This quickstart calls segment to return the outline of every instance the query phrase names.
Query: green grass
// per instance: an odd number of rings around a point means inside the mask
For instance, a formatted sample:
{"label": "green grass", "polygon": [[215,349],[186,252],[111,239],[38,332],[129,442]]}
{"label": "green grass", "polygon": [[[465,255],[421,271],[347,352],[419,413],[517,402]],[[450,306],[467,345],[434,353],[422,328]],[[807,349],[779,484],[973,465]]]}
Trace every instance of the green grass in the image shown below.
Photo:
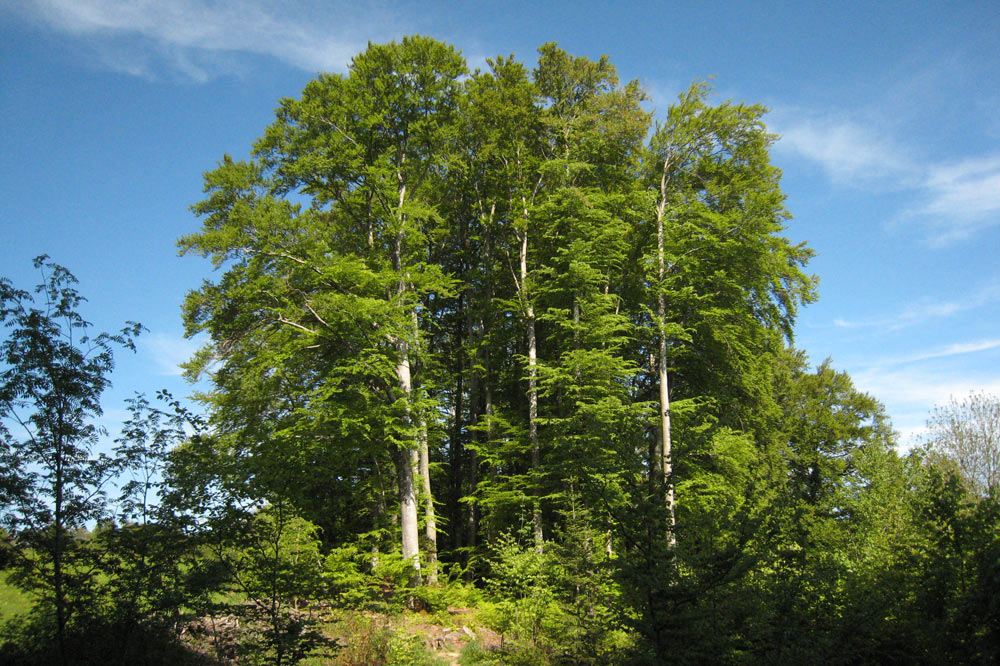
{"label": "green grass", "polygon": [[30,596],[10,583],[8,579],[9,572],[4,571],[0,571],[0,622],[5,621],[18,614],[26,612],[31,609],[33,604]]}

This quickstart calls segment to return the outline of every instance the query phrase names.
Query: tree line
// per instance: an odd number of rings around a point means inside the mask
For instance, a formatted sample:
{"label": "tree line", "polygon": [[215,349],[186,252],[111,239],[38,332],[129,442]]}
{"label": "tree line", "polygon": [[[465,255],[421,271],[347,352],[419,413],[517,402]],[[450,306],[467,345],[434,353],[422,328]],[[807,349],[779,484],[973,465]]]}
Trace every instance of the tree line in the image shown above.
{"label": "tree line", "polygon": [[[996,439],[962,428],[988,419],[953,406],[934,417],[938,443],[902,458],[883,407],[826,362],[814,369],[791,342],[798,308],[816,298],[816,278],[804,272],[811,250],[781,236],[788,219],[761,106],[713,101],[709,86],[695,82],[656,122],[638,82],[622,83],[607,56],[595,61],[544,44],[533,69],[507,56],[471,73],[456,49],[426,37],[410,37],[358,53],[345,74],[320,74],[297,99],[284,99],[247,160],[226,157],[205,176],[205,199],[192,207],[203,227],[179,240],[180,251],[208,257],[219,271],[183,302],[186,331],[209,340],[184,367],[190,377],[209,377],[197,416],[169,396],[161,409],[137,395],[114,457],[90,458],[113,346],[131,347],[140,327],[88,338],[68,272],[50,263],[42,308],[4,281],[4,425],[18,424],[28,440],[4,427],[5,515],[25,580],[49,590],[60,655],[77,598],[96,585],[71,558],[89,552],[70,530],[102,518],[101,585],[118,585],[112,606],[133,620],[177,614],[224,584],[255,600],[269,659],[294,661],[321,642],[293,611],[298,599],[369,600],[388,575],[407,605],[433,604],[437,590],[483,590],[497,602],[497,624],[517,639],[502,663],[995,663],[1000,611],[991,590],[1000,577]],[[128,471],[116,521],[102,512],[103,478]]]}

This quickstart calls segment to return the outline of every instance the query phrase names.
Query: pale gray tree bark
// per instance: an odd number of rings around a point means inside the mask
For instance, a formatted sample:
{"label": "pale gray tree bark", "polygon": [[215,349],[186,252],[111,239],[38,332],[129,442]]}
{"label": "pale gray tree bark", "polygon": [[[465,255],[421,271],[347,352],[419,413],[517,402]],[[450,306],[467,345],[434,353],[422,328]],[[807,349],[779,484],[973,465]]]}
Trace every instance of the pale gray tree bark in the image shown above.
{"label": "pale gray tree bark", "polygon": [[419,462],[419,471],[421,479],[424,505],[426,552],[426,557],[428,569],[427,582],[432,585],[438,583],[437,542],[437,534],[435,510],[430,478],[428,434],[426,419],[422,412],[418,414]]}
{"label": "pale gray tree bark", "polygon": [[660,431],[658,458],[657,463],[665,485],[665,502],[669,517],[669,544],[672,549],[676,545],[675,526],[674,487],[672,477],[672,449],[670,415],[670,403],[667,353],[668,347],[666,328],[666,305],[663,284],[666,276],[665,239],[664,221],[667,202],[667,177],[670,161],[666,160],[661,174],[659,199],[656,211],[657,233],[657,263],[658,277],[657,312],[659,335],[658,381],[659,385]]}
{"label": "pale gray tree bark", "polygon": [[[403,559],[412,562],[414,570],[414,583],[419,585],[421,581],[421,568],[419,554],[419,530],[417,493],[414,475],[414,457],[419,455],[419,450],[399,446],[395,457],[397,469],[400,509],[401,547]],[[396,375],[406,406],[405,422],[407,426],[412,425],[412,384],[410,358],[410,344],[405,338],[399,337],[393,342],[397,353]],[[408,280],[402,273],[403,244],[405,215],[400,211],[398,220],[399,228],[396,235],[393,251],[393,268],[400,274],[397,289],[397,295],[402,296],[406,293]],[[402,211],[406,198],[406,182],[399,172],[398,210]],[[400,160],[400,167],[405,159],[405,154]]]}
{"label": "pale gray tree bark", "polygon": [[[528,234],[526,229],[521,235],[519,257],[520,290],[527,337],[529,424],[529,441],[531,452],[531,465],[534,472],[538,473],[541,468],[541,454],[538,436],[537,355],[537,344],[534,307],[526,288],[528,275],[527,265],[528,245]],[[532,528],[534,544],[537,552],[542,553],[544,548],[544,534],[540,499],[536,496],[532,508]],[[525,207],[525,219],[528,212]]]}

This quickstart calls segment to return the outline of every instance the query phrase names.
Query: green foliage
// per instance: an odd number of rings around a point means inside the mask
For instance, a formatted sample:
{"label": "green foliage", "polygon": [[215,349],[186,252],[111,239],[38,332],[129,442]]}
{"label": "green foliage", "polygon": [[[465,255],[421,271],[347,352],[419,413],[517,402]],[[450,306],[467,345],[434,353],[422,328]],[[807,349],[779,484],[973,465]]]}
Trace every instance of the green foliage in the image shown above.
{"label": "green foliage", "polygon": [[160,410],[140,394],[126,402],[130,416],[124,423],[114,451],[121,470],[119,481],[121,491],[116,505],[119,524],[108,522],[100,525],[94,537],[101,551],[100,568],[104,582],[101,587],[107,614],[123,622],[140,623],[149,619],[177,626],[182,619],[182,607],[199,607],[198,598],[204,599],[210,589],[200,589],[189,573],[200,568],[197,543],[185,532],[183,523],[162,500],[169,452],[188,438],[188,428],[196,438],[204,423],[165,392],[160,392],[157,397],[168,406],[169,411]]}
{"label": "green foliage", "polygon": [[[397,43],[371,46],[353,60],[347,75],[324,75],[307,85],[300,100],[283,100],[276,120],[255,147],[253,163],[237,163],[228,158],[205,177],[207,199],[193,208],[205,220],[201,232],[180,239],[182,252],[197,252],[228,268],[217,284],[207,283],[186,298],[185,319],[189,333],[206,332],[212,340],[189,368],[193,374],[207,369],[210,359],[219,362],[212,374],[216,389],[203,398],[211,405],[213,424],[235,436],[225,443],[255,470],[249,475],[270,492],[293,501],[321,526],[330,545],[385,528],[390,469],[395,468],[404,553],[416,565],[416,492],[410,451],[419,448],[427,419],[438,411],[422,389],[420,305],[424,297],[451,295],[453,281],[425,257],[439,232],[440,217],[431,194],[447,168],[459,87],[466,66],[454,49],[430,39],[410,36]],[[290,193],[309,202],[306,208],[287,199]],[[310,468],[318,464],[326,473],[317,478]],[[352,520],[346,524],[329,520],[332,515]]]}
{"label": "green foliage", "polygon": [[[612,579],[613,563],[605,551],[607,534],[595,532],[583,519],[584,509],[578,507],[576,516],[569,516],[565,527],[541,554],[536,548],[522,546],[512,534],[505,534],[498,539],[495,552],[489,562],[490,572],[485,581],[494,604],[483,613],[487,621],[504,636],[504,664],[615,664],[630,643],[617,609],[620,599]],[[489,656],[483,653],[480,658],[489,660]]]}
{"label": "green foliage", "polygon": [[317,527],[298,516],[286,502],[276,501],[265,505],[250,513],[231,511],[226,514],[227,526],[215,524],[207,541],[226,570],[233,587],[243,597],[243,602],[228,609],[250,622],[250,631],[241,636],[240,649],[247,663],[295,664],[327,643],[317,628],[317,618],[310,613],[297,610],[300,602],[323,597],[323,559],[320,553]]}
{"label": "green foliage", "polygon": [[412,563],[405,559],[398,553],[378,554],[377,559],[369,564],[370,572],[366,580],[368,603],[378,610],[390,613],[399,613],[405,608],[413,604],[407,588],[411,587],[412,573]]}
{"label": "green foliage", "polygon": [[325,595],[338,607],[370,611],[396,615],[408,608],[416,608],[432,613],[441,613],[451,607],[475,606],[481,598],[481,594],[475,587],[453,579],[438,585],[429,585],[416,588],[411,587],[412,565],[398,553],[383,553],[365,552],[353,545],[330,550],[325,560],[325,568],[323,574]]}
{"label": "green foliage", "polygon": [[163,503],[194,542],[200,557],[193,559],[185,577],[204,591],[222,590],[230,593],[203,608],[206,612],[234,614],[245,619],[249,626],[239,645],[244,661],[270,660],[276,663],[297,663],[315,649],[324,649],[326,641],[317,629],[318,619],[311,610],[301,611],[299,605],[326,596],[325,556],[321,551],[318,527],[303,518],[287,499],[267,492],[267,484],[248,483],[243,473],[236,473],[231,451],[203,438],[195,438],[172,450],[166,470],[167,492]]}
{"label": "green foliage", "polygon": [[96,550],[91,542],[73,538],[73,531],[107,515],[104,485],[115,472],[115,462],[106,456],[91,454],[102,432],[96,421],[101,415],[100,397],[110,381],[116,347],[134,350],[134,339],[143,327],[133,322],[116,334],[90,332],[92,327],[78,310],[84,299],[75,289],[76,278],[66,269],[40,256],[33,261],[45,280],[34,289],[39,302],[28,292],[16,288],[6,279],[0,279],[0,321],[8,332],[0,347],[0,417],[3,445],[0,454],[10,466],[13,481],[0,482],[0,501],[11,509],[2,516],[14,539],[18,584],[42,592],[42,605],[52,607],[59,656],[65,658],[65,631],[72,614],[89,603],[95,570]]}
{"label": "green foliage", "polygon": [[364,555],[357,547],[346,546],[333,549],[326,555],[322,573],[326,594],[337,604],[347,608],[361,608],[370,597],[370,577],[365,571],[371,569],[370,555],[366,564]]}
{"label": "green foliage", "polygon": [[6,623],[0,636],[0,666],[49,666],[62,663],[74,666],[106,666],[110,664],[146,664],[150,666],[219,666],[216,660],[180,643],[171,627],[155,623],[136,624],[101,615],[76,614],[65,629],[63,639],[64,655],[59,654],[58,645],[51,619],[44,614],[33,613]]}
{"label": "green foliage", "polygon": [[437,622],[447,624],[453,623],[457,619],[450,617],[449,609],[474,609],[484,603],[485,598],[482,590],[474,585],[463,582],[460,578],[458,569],[454,568],[452,573],[447,580],[437,585],[429,585],[414,589],[411,594],[416,601],[415,606],[432,614]]}
{"label": "green foliage", "polygon": [[943,662],[951,658],[967,663],[993,663],[1000,656],[995,639],[1000,633],[997,617],[994,585],[997,575],[1000,547],[1000,502],[996,496],[979,497],[957,470],[944,470],[932,463],[922,468],[914,498],[920,536],[923,542],[915,552],[916,562],[908,563],[911,576],[907,578],[918,617],[931,619],[930,627],[920,638],[920,646],[934,661]]}
{"label": "green foliage", "polygon": [[511,634],[512,638],[530,643],[544,651],[553,635],[557,633],[560,626],[555,586],[551,574],[553,557],[521,545],[513,535],[507,534],[498,539],[495,547],[496,555],[490,562],[490,574],[486,579],[487,588],[496,599],[496,629],[504,634]]}
{"label": "green foliage", "polygon": [[[463,664],[996,663],[1000,634],[1000,508],[992,475],[995,407],[985,395],[936,413],[933,444],[902,460],[883,408],[828,361],[811,370],[803,353],[788,347],[799,307],[815,298],[815,279],[803,272],[812,252],[781,236],[788,218],[761,106],[712,101],[708,85],[694,83],[653,127],[638,83],[622,83],[607,56],[592,61],[546,43],[534,68],[501,56],[471,75],[455,48],[424,37],[409,37],[360,52],[344,74],[323,74],[281,105],[246,161],[225,157],[206,176],[200,230],[179,240],[181,251],[201,254],[221,270],[184,299],[185,326],[209,341],[186,365],[189,376],[209,375],[202,420],[165,394],[159,407],[136,395],[113,456],[94,456],[100,400],[117,347],[131,347],[140,327],[89,337],[71,274],[41,258],[35,263],[49,274],[35,297],[0,280],[0,318],[7,326],[0,386],[0,500],[5,560],[17,564],[17,581],[40,594],[31,612],[10,625],[1,661],[93,663],[83,636],[120,646],[122,662],[200,663],[170,638],[184,626],[237,617],[239,631],[213,635],[218,660],[249,663],[431,664],[418,639],[394,627],[412,609],[443,625],[483,618],[503,635],[497,646],[487,632],[460,657]],[[346,646],[334,655],[329,616],[348,616]],[[115,474],[121,493],[114,504],[101,491]]]}
{"label": "green foliage", "polygon": [[347,645],[338,654],[332,663],[338,666],[440,666],[441,662],[437,661],[425,651],[419,641],[418,637],[404,634],[370,619],[355,618],[345,627],[348,635]]}

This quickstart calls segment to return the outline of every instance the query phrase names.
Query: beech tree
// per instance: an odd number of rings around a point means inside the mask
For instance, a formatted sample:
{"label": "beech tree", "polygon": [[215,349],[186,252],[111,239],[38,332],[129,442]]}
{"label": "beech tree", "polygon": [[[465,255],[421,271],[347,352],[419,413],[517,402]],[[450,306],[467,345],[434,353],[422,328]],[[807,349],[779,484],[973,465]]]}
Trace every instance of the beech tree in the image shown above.
{"label": "beech tree", "polygon": [[[405,558],[419,568],[418,549],[432,569],[438,553],[438,525],[444,525],[443,557],[469,565],[488,553],[481,547],[528,521],[536,552],[566,523],[567,496],[591,505],[585,533],[603,533],[610,552],[618,539],[639,538],[621,517],[657,497],[666,520],[640,518],[644,542],[676,550],[675,486],[685,482],[696,524],[710,522],[698,475],[713,475],[712,456],[722,449],[736,461],[765,455],[764,412],[771,408],[770,359],[788,338],[798,305],[812,298],[812,280],[800,270],[810,253],[780,236],[786,215],[760,107],[708,103],[708,87],[697,83],[654,129],[638,83],[621,84],[610,60],[572,56],[552,43],[542,46],[533,71],[512,58],[496,58],[464,80],[465,65],[454,49],[425,38],[409,38],[359,53],[346,75],[323,75],[307,85],[300,99],[286,99],[247,162],[226,158],[206,178],[207,199],[195,206],[204,228],[180,240],[182,251],[202,252],[226,272],[187,297],[188,332],[208,332],[212,341],[189,366],[192,373],[210,369],[216,388],[204,397],[217,431],[216,446],[228,447],[255,480],[274,478],[270,492],[299,494],[296,504],[331,539],[365,539],[376,551],[392,533]],[[384,499],[396,492],[396,510]]]}
{"label": "beech tree", "polygon": [[[188,297],[186,319],[190,333],[205,330],[213,340],[192,367],[195,372],[218,360],[216,399],[224,401],[228,386],[265,377],[285,386],[266,398],[279,413],[265,422],[247,413],[265,431],[233,430],[239,420],[227,410],[215,414],[243,445],[254,447],[273,436],[294,448],[304,435],[300,429],[321,426],[327,431],[307,436],[335,449],[339,443],[365,442],[363,457],[378,456],[387,448],[395,467],[402,550],[419,580],[417,459],[428,459],[426,422],[433,410],[414,372],[421,349],[421,299],[428,294],[448,294],[452,281],[426,259],[427,245],[435,234],[439,216],[425,195],[446,168],[459,77],[466,71],[462,59],[452,48],[418,36],[395,44],[371,47],[352,61],[348,76],[324,75],[307,85],[301,100],[283,100],[277,119],[254,149],[255,162],[236,162],[226,157],[217,170],[206,175],[207,200],[194,207],[206,219],[202,232],[181,239],[182,251],[197,251],[228,267],[219,284],[208,284]],[[429,521],[433,523],[433,496],[424,485]],[[305,205],[289,200],[292,193],[307,200]]]}
{"label": "beech tree", "polygon": [[462,285],[451,305],[444,299],[437,325],[456,345],[453,351],[439,350],[444,359],[461,359],[466,371],[454,372],[453,410],[455,415],[449,437],[449,473],[455,493],[453,506],[466,508],[465,520],[456,511],[449,529],[455,546],[468,552],[467,561],[474,561],[480,526],[491,532],[505,523],[507,513],[538,503],[537,467],[526,471],[521,463],[537,452],[537,391],[532,391],[532,365],[528,357],[534,322],[533,287],[527,276],[529,239],[533,234],[530,209],[543,184],[538,169],[541,134],[537,92],[525,67],[511,58],[499,57],[489,62],[489,72],[475,72],[467,82],[463,94],[458,156],[439,208],[453,234],[440,243],[442,263]]}
{"label": "beech tree", "polygon": [[[545,43],[534,66],[499,56],[471,74],[455,49],[425,37],[410,37],[358,53],[344,74],[320,74],[294,99],[284,99],[245,161],[226,156],[205,177],[205,199],[193,206],[202,228],[180,239],[180,250],[207,256],[220,271],[184,299],[186,331],[209,339],[185,367],[189,375],[208,374],[204,421],[168,396],[162,412],[137,395],[112,459],[92,454],[100,433],[95,423],[116,347],[131,348],[140,326],[91,337],[69,272],[39,257],[46,279],[34,296],[0,280],[0,319],[9,332],[0,349],[0,507],[25,580],[45,597],[41,620],[55,626],[59,651],[105,626],[114,632],[223,606],[249,619],[237,659],[296,662],[322,643],[317,606],[394,610],[419,601],[435,610],[491,593],[501,654],[468,652],[469,659],[515,663],[994,663],[1000,632],[1000,497],[997,492],[997,400],[981,393],[934,413],[930,445],[901,458],[884,408],[828,360],[812,369],[791,338],[798,308],[815,297],[815,279],[804,271],[812,252],[782,235],[789,220],[761,106],[714,100],[707,84],[694,83],[655,121],[638,82],[623,83],[609,58],[589,59]],[[121,474],[116,516],[87,541],[70,532],[107,514],[102,485],[113,471]],[[31,641],[4,638],[0,651],[18,661]],[[359,641],[358,656],[382,640]],[[85,601],[94,623],[78,622]],[[46,645],[34,661],[54,661]],[[396,593],[423,584],[448,587]]]}

